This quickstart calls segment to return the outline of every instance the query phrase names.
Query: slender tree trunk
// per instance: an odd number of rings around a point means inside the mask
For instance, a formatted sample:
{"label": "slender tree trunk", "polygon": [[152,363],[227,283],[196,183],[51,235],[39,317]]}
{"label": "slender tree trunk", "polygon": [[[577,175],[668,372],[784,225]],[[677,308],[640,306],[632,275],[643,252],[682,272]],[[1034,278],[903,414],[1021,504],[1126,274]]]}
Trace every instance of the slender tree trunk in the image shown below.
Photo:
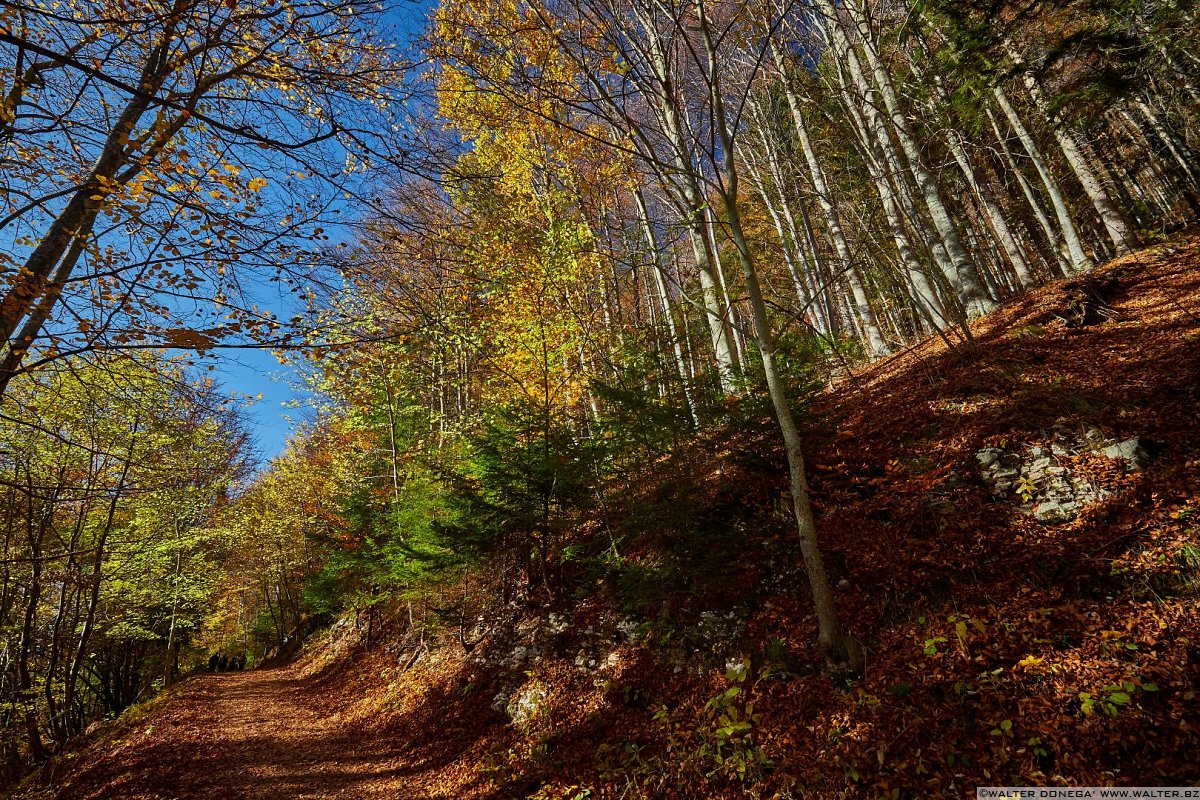
{"label": "slender tree trunk", "polygon": [[900,202],[897,198],[897,190],[888,178],[887,159],[884,149],[858,112],[853,95],[843,91],[843,107],[856,132],[871,184],[878,194],[899,260],[903,267],[903,281],[920,325],[928,325],[930,330],[943,330],[952,320],[944,309],[914,250],[903,220]]}
{"label": "slender tree trunk", "polygon": [[[817,312],[821,310],[819,305],[814,309],[814,302],[797,261],[796,244],[794,238],[790,238],[781,218],[776,202],[769,192],[764,178],[759,172],[756,164],[749,152],[742,148],[741,153],[750,178],[760,195],[777,234],[783,255],[802,314],[812,311]],[[818,323],[825,334],[829,330],[821,318]],[[768,146],[764,138],[764,147]]]}
{"label": "slender tree trunk", "polygon": [[779,72],[794,128],[797,135],[813,187],[842,270],[846,272],[854,300],[854,310],[865,333],[872,354],[877,357],[889,354],[891,350],[884,338],[876,316],[871,307],[856,265],[851,253],[834,199],[813,145],[799,100],[793,88],[782,56],[772,39],[769,44],[776,67]]}
{"label": "slender tree trunk", "polygon": [[[895,92],[891,77],[875,49],[873,38],[866,27],[856,3],[852,0],[843,6],[850,12],[864,54],[891,123],[891,128],[904,153],[910,170],[936,230],[948,265],[943,271],[969,313],[973,315],[983,314],[995,307],[995,301],[990,297],[962,243],[957,230],[943,201],[938,183],[925,167]],[[841,41],[852,77],[865,89],[868,85],[855,48],[841,33],[840,19],[828,0],[819,1],[830,16],[829,27]],[[882,129],[881,115],[871,100],[874,93],[869,91],[863,95],[867,100],[864,110],[869,121]]]}
{"label": "slender tree trunk", "polygon": [[[676,102],[672,73],[664,47],[653,21],[646,23],[652,63],[659,85],[647,91],[660,112],[664,132],[670,144],[677,174],[674,180],[669,176],[664,176],[667,187],[673,187],[681,204],[699,275],[702,299],[714,352],[721,391],[732,393],[735,389],[735,377],[738,367],[730,328],[722,302],[721,282],[714,269],[714,254],[710,252],[710,241],[706,214],[707,202],[702,193],[691,163],[691,151],[685,132],[685,123]],[[651,156],[651,163],[658,164]]]}
{"label": "slender tree trunk", "polygon": [[636,208],[643,233],[652,258],[652,272],[656,284],[663,317],[671,342],[675,363],[689,415],[694,425],[699,427],[699,419],[692,394],[681,341],[676,326],[665,279],[657,239],[651,224],[645,197],[639,188],[633,192]]}
{"label": "slender tree trunk", "polygon": [[1150,105],[1141,97],[1137,97],[1134,101],[1134,105],[1142,115],[1156,136],[1171,155],[1185,177],[1185,182],[1193,189],[1200,189],[1200,169],[1190,156],[1195,156],[1188,151],[1186,144],[1181,141],[1170,127]]}
{"label": "slender tree trunk", "polygon": [[745,237],[741,221],[735,142],[725,114],[719,75],[718,59],[702,0],[694,0],[707,59],[708,73],[706,77],[713,117],[712,121],[725,157],[722,192],[731,236],[738,253],[749,300],[754,329],[769,393],[784,442],[789,468],[792,495],[802,553],[818,622],[820,648],[830,664],[839,667],[861,668],[860,648],[843,632],[832,587],[825,572],[823,556],[817,540],[801,439],[795,423],[787,390],[776,366],[774,337],[771,330],[752,252]]}
{"label": "slender tree trunk", "polygon": [[[1137,234],[1124,215],[1116,206],[1100,181],[1075,137],[1051,111],[1033,72],[1025,67],[1022,77],[1027,90],[1035,106],[1047,121],[1066,159],[1096,211],[1118,255],[1126,254],[1137,245]],[[1014,47],[1006,41],[1006,49],[1018,68],[1023,68],[1024,64]]]}
{"label": "slender tree trunk", "polygon": [[1048,165],[1035,141],[1001,87],[997,85],[992,88],[993,97],[1018,138],[1039,175],[1045,188],[1058,222],[1061,238],[1067,250],[1072,272],[1084,272],[1093,265],[1084,251],[1078,232],[1065,201]]}

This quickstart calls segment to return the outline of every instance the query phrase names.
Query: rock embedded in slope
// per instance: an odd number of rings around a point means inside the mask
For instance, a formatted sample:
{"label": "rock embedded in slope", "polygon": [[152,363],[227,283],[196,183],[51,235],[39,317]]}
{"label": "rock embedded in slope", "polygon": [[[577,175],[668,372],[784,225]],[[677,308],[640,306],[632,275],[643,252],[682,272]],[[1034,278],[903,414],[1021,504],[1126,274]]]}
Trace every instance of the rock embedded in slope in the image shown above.
{"label": "rock embedded in slope", "polygon": [[548,694],[540,685],[534,684],[522,689],[513,695],[506,705],[506,711],[513,724],[520,728],[527,728],[548,715],[549,709],[547,702]]}
{"label": "rock embedded in slope", "polygon": [[1097,442],[1110,442],[1095,428],[1087,428],[1082,433],[1058,432],[1058,439],[1048,447],[1031,446],[1017,452],[995,447],[984,448],[974,453],[983,480],[997,499],[1006,500],[1016,499],[1023,510],[1044,524],[1059,524],[1073,521],[1084,509],[1107,496],[1109,492],[1092,482],[1074,475],[1072,459],[1079,454],[1095,449]]}
{"label": "rock embedded in slope", "polygon": [[1138,438],[1130,438],[1112,444],[1101,449],[1101,454],[1112,460],[1121,462],[1127,472],[1141,472],[1149,465],[1151,458],[1144,446],[1142,440]]}

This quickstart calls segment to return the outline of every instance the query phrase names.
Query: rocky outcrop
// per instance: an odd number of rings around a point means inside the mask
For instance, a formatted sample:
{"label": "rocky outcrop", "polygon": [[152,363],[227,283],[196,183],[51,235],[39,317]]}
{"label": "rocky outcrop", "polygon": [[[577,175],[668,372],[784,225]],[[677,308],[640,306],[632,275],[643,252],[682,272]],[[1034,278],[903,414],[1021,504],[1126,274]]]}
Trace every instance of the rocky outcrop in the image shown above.
{"label": "rocky outcrop", "polygon": [[1079,456],[1094,451],[1116,462],[1127,472],[1140,472],[1150,464],[1151,456],[1142,439],[1134,438],[1117,441],[1091,426],[1079,432],[1057,430],[1049,446],[1027,446],[1018,450],[999,447],[987,447],[975,452],[975,460],[983,480],[998,500],[1014,500],[1038,521],[1048,524],[1071,522],[1086,508],[1108,496],[1109,491],[1094,481],[1077,474],[1075,467]]}

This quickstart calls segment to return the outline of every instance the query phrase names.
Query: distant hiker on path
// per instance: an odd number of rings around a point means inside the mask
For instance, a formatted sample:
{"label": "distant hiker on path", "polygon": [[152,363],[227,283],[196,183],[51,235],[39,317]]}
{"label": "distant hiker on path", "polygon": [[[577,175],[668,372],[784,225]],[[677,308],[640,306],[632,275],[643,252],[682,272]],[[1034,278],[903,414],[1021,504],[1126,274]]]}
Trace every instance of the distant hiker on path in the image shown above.
{"label": "distant hiker on path", "polygon": [[228,657],[224,654],[222,654],[219,659],[218,670],[219,672],[223,672],[227,671],[229,662],[228,661]]}
{"label": "distant hiker on path", "polygon": [[214,652],[208,661],[208,672],[216,672],[220,659],[220,654],[215,652]]}

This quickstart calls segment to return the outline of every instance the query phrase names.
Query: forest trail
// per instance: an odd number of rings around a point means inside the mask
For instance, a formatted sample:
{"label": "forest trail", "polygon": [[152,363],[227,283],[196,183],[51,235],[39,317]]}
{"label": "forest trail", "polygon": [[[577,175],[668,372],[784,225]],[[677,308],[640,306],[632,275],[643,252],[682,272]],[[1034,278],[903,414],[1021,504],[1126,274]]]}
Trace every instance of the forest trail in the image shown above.
{"label": "forest trail", "polygon": [[[359,616],[349,615],[308,639],[296,663],[278,669],[194,676],[84,737],[27,783],[53,787],[15,796],[25,800],[240,800],[318,798],[498,800],[620,796],[733,798],[781,796],[959,798],[989,781],[1074,785],[1200,785],[1195,759],[1200,723],[1197,702],[1200,483],[1199,236],[1190,234],[1110,263],[1096,272],[1021,295],[974,326],[978,351],[968,357],[929,339],[813,400],[812,467],[820,499],[822,533],[837,543],[833,563],[870,656],[866,673],[847,691],[813,668],[810,611],[794,588],[799,561],[770,503],[780,486],[780,454],[751,430],[691,444],[686,465],[666,465],[623,499],[626,532],[694,506],[692,526],[630,537],[647,562],[681,541],[703,543],[719,562],[684,562],[699,579],[685,586],[658,572],[668,599],[727,615],[679,614],[668,634],[635,641],[621,631],[613,597],[582,584],[564,631],[546,610],[497,603],[485,607],[492,630],[467,653],[452,628],[415,627],[396,608],[371,641]],[[754,743],[776,766],[754,786],[712,780],[713,698],[727,697],[730,679],[722,666],[768,637],[779,637],[788,674],[760,676],[745,693],[755,704]],[[979,455],[995,451],[1029,476],[1035,446],[1056,455],[1065,473],[1100,488],[1073,520],[1041,522],[1017,491],[988,486]],[[1133,470],[1083,443],[1090,428],[1112,441],[1144,441],[1149,467]],[[711,623],[753,603],[743,642]],[[725,537],[730,524],[745,526],[746,536]],[[683,671],[703,657],[705,671]]]}
{"label": "forest trail", "polygon": [[220,798],[224,800],[256,800],[260,798],[397,798],[431,796],[422,791],[416,795],[410,779],[422,766],[405,762],[400,744],[363,736],[361,730],[336,714],[320,680],[301,676],[297,665],[267,670],[196,676],[172,692],[171,698],[125,729],[120,739],[111,743],[94,763],[84,766],[64,764],[61,769],[74,777],[52,797],[75,800],[190,800],[194,798]]}

